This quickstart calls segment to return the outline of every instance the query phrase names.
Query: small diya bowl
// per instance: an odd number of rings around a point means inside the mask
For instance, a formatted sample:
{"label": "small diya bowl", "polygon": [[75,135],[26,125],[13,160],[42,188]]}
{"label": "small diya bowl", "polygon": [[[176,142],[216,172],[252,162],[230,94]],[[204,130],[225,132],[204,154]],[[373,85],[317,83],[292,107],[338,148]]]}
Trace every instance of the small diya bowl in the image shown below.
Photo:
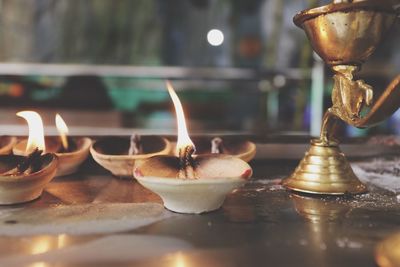
{"label": "small diya bowl", "polygon": [[180,158],[171,156],[163,156],[153,157],[139,162],[134,171],[134,175],[140,184],[159,195],[163,200],[165,208],[178,213],[189,213],[198,214],[215,210],[221,207],[225,199],[226,195],[245,184],[252,174],[252,169],[246,162],[233,156],[217,154],[193,156],[195,163],[195,174],[197,178],[179,178],[180,167]]}
{"label": "small diya bowl", "polygon": [[47,154],[40,156],[40,162],[38,168],[38,170],[31,173],[19,172],[10,175],[11,170],[16,169],[19,163],[20,164],[29,157],[14,155],[0,155],[0,205],[4,205],[21,203],[31,201],[39,197],[42,193],[45,186],[52,180],[56,173],[58,161],[56,154],[48,153]]}
{"label": "small diya bowl", "polygon": [[193,143],[195,144],[196,150],[195,154],[197,155],[213,153],[217,154],[221,154],[230,155],[241,159],[247,162],[251,161],[256,155],[256,146],[253,142],[243,139],[234,138],[226,137],[192,137]]}
{"label": "small diya bowl", "polygon": [[132,173],[136,160],[142,160],[153,156],[170,154],[171,148],[171,144],[167,139],[157,136],[141,136],[139,141],[142,151],[137,154],[130,154],[129,151],[131,147],[131,138],[127,137],[108,137],[100,139],[94,142],[90,148],[90,152],[94,160],[100,165],[112,173],[113,175],[121,177],[132,177]]}
{"label": "small diya bowl", "polygon": [[8,136],[0,136],[0,155],[6,155],[11,153],[13,147],[17,141],[17,139],[16,137]]}
{"label": "small diya bowl", "polygon": [[[62,144],[59,137],[55,136],[47,136],[45,138],[46,152],[53,153],[58,157],[58,164],[56,176],[63,176],[71,174],[77,171],[80,165],[85,161],[89,154],[89,150],[92,143],[91,139],[87,137],[68,137],[70,149],[66,150],[62,147]],[[15,155],[26,155],[27,139],[23,139],[14,146],[13,151]]]}

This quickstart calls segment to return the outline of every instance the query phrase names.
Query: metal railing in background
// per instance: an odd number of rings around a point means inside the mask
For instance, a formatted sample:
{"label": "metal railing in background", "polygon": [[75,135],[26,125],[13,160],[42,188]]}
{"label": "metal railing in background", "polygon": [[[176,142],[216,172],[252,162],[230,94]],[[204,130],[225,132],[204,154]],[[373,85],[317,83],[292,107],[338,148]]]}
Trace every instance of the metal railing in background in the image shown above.
{"label": "metal railing in background", "polygon": [[235,80],[259,80],[265,78],[272,77],[276,75],[283,75],[288,79],[299,80],[309,76],[310,70],[295,69],[273,70],[261,70],[246,68],[222,68],[206,67],[198,68],[165,66],[167,67],[151,66],[135,66],[113,65],[95,65],[73,64],[53,64],[31,63],[0,63],[0,75],[38,75],[61,76],[86,75],[127,77],[144,77],[155,78],[178,79],[190,79]]}

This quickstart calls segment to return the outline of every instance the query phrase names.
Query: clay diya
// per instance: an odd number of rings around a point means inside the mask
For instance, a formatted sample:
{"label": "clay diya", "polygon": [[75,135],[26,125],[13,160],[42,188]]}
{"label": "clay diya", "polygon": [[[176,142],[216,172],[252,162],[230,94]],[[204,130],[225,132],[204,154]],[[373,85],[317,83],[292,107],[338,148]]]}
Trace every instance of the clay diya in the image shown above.
{"label": "clay diya", "polygon": [[[77,171],[80,165],[85,161],[89,154],[89,150],[92,142],[90,138],[84,137],[68,137],[68,128],[61,116],[58,113],[56,116],[56,125],[59,132],[60,136],[48,136],[44,137],[45,147],[45,151],[50,153],[54,153],[58,158],[59,162],[57,170],[56,176],[62,176],[71,174]],[[15,155],[26,155],[29,150],[28,147],[29,140],[23,139],[14,146],[13,151]]]}
{"label": "clay diya", "polygon": [[157,136],[140,136],[135,134],[130,137],[108,137],[100,139],[94,142],[90,149],[90,152],[94,160],[103,167],[111,172],[113,175],[121,177],[132,177],[132,172],[136,161],[158,155],[170,154],[171,148],[171,144],[167,139]]}
{"label": "clay diya", "polygon": [[8,136],[0,136],[0,155],[6,155],[11,153],[12,151],[12,149],[15,144],[17,140],[17,138],[16,137]]}
{"label": "clay diya", "polygon": [[178,124],[178,137],[176,149],[176,156],[166,155],[153,157],[140,161],[134,169],[134,176],[142,185],[160,196],[164,202],[164,206],[169,210],[181,213],[194,213],[196,214],[215,210],[221,207],[227,194],[246,183],[252,174],[252,169],[246,162],[240,159],[229,155],[217,154],[212,154],[194,155],[195,147],[188,134],[182,107],[178,97],[169,82],[167,82],[167,87],[175,107]]}
{"label": "clay diya", "polygon": [[195,137],[191,139],[195,145],[197,155],[213,153],[214,154],[219,154],[230,155],[241,159],[247,162],[251,161],[254,157],[256,153],[256,145],[252,142],[247,140],[235,138],[225,137]]}
{"label": "clay diya", "polygon": [[39,197],[47,183],[55,176],[58,160],[56,156],[50,153],[42,154],[44,148],[43,135],[41,138],[39,134],[43,134],[43,126],[40,118],[37,114],[29,112],[23,112],[18,115],[25,118],[31,123],[29,141],[26,152],[29,156],[7,155],[0,155],[0,204],[13,204],[25,202],[33,200]]}

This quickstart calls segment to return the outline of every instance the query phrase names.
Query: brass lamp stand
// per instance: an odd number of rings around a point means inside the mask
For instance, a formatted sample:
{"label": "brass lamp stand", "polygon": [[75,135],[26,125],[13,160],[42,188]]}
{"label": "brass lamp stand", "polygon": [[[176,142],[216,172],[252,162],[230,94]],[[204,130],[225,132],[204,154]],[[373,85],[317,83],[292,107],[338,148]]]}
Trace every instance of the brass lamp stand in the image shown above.
{"label": "brass lamp stand", "polygon": [[361,128],[374,125],[387,118],[400,107],[400,75],[395,78],[378,99],[374,101],[374,89],[362,80],[356,80],[355,76],[363,63],[372,53],[393,24],[398,16],[394,6],[395,1],[387,0],[335,0],[330,4],[298,13],[294,18],[294,23],[305,31],[314,49],[319,55],[334,71],[334,84],[332,94],[332,107],[328,109],[324,115],[321,132],[319,139],[311,140],[311,147],[292,175],[282,181],[283,185],[288,189],[305,193],[339,195],[347,193],[355,194],[365,192],[366,188],[358,179],[351,168],[345,156],[340,150],[338,141],[334,136],[334,129],[338,120],[342,120],[350,125]]}

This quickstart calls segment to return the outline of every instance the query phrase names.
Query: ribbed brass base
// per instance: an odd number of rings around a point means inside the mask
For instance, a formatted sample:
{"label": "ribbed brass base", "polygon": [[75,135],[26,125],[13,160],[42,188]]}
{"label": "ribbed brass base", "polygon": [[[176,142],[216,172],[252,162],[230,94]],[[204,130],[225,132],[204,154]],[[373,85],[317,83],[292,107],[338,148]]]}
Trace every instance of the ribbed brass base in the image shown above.
{"label": "ribbed brass base", "polygon": [[366,192],[366,188],[358,179],[351,168],[345,156],[340,150],[337,144],[331,144],[327,145],[323,144],[318,140],[312,140],[310,148],[292,175],[283,180],[282,184],[287,188],[294,191],[316,194],[336,195],[340,195],[348,193],[355,194]]}

